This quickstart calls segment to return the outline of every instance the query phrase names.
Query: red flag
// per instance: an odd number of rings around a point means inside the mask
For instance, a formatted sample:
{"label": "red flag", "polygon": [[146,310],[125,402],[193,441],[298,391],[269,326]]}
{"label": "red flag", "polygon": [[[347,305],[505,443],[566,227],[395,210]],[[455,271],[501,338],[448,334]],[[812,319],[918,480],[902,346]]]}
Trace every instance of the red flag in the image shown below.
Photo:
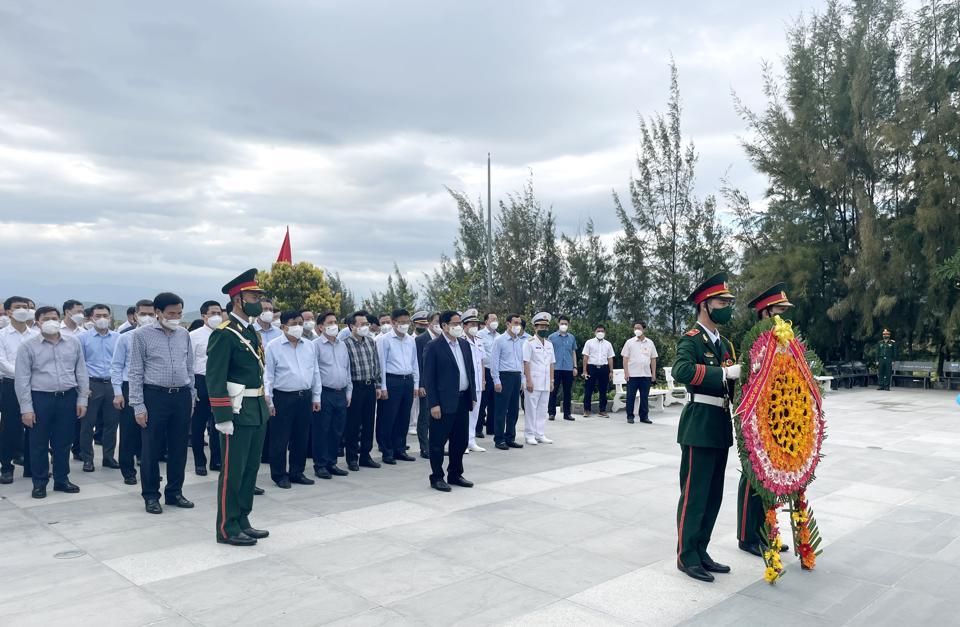
{"label": "red flag", "polygon": [[289,227],[287,227],[286,234],[281,247],[277,260],[278,263],[283,262],[292,264],[292,256],[290,238]]}

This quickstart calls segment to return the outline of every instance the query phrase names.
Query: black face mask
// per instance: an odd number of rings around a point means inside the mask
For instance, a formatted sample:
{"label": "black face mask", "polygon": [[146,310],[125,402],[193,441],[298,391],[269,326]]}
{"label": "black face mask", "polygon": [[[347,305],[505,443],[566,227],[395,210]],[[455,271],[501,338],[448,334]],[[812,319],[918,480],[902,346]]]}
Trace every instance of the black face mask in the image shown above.
{"label": "black face mask", "polygon": [[415,333],[416,335],[420,335],[424,333],[427,329],[423,327],[416,327],[415,329]]}

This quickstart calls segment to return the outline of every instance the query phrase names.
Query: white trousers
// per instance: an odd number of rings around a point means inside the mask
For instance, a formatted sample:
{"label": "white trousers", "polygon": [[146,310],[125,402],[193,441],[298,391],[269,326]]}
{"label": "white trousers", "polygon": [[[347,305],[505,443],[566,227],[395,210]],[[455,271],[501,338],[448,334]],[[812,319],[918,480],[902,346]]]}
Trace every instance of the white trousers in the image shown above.
{"label": "white trousers", "polygon": [[469,416],[468,448],[472,446],[476,446],[476,428],[479,416],[480,402],[478,398],[474,404],[473,410],[469,413]]}
{"label": "white trousers", "polygon": [[537,390],[530,392],[524,389],[524,433],[526,438],[530,438],[545,437],[544,430],[547,418],[549,398],[550,391],[546,390]]}

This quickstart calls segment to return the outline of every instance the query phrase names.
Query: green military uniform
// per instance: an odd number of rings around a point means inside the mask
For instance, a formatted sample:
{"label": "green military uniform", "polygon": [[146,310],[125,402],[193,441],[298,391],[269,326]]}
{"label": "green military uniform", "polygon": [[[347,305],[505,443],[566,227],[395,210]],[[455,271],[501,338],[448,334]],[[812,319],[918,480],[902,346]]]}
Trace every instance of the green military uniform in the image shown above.
{"label": "green military uniform", "polygon": [[[680,419],[677,440],[682,448],[680,475],[681,493],[677,510],[678,541],[677,554],[678,566],[682,569],[713,563],[706,550],[722,501],[725,468],[729,450],[733,443],[732,424],[729,405],[734,393],[734,383],[724,378],[723,367],[733,365],[737,358],[731,342],[722,336],[716,341],[711,340],[705,328],[698,323],[680,338],[672,371],[676,380],[686,385],[691,401],[684,406]],[[701,284],[688,300],[696,304],[712,298],[733,298],[726,286],[726,274],[720,273]]]}
{"label": "green military uniform", "polygon": [[892,363],[898,359],[899,355],[898,347],[895,341],[889,338],[890,332],[884,328],[884,337],[877,346],[878,374],[878,389],[883,390],[889,390],[891,385]]}
{"label": "green military uniform", "polygon": [[[230,421],[235,425],[233,435],[220,434],[223,462],[218,484],[216,533],[219,543],[242,534],[252,527],[248,518],[252,510],[254,491],[269,414],[263,393],[263,350],[259,335],[243,314],[233,311],[227,320],[210,334],[207,352],[206,381],[214,419],[218,424]],[[252,269],[225,286],[223,291],[233,296],[236,290],[259,290],[254,281],[256,270]],[[245,389],[239,413],[235,412],[228,390],[227,382],[244,385]]]}
{"label": "green military uniform", "polygon": [[[736,533],[740,548],[761,556],[761,546],[765,519],[765,513],[762,500],[747,480],[746,474],[742,473],[739,482],[737,508],[737,520]],[[762,320],[764,311],[771,307],[793,307],[785,292],[786,287],[784,283],[777,283],[761,293],[748,303],[748,308],[753,309],[757,314],[758,319]],[[744,354],[745,364],[749,365],[749,357]]]}

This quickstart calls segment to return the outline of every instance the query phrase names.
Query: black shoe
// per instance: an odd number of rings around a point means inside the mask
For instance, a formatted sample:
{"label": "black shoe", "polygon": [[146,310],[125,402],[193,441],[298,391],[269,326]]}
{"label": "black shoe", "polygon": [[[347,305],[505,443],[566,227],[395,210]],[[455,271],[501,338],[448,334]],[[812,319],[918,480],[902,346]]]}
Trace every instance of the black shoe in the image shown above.
{"label": "black shoe", "polygon": [[130,476],[128,477],[124,477],[124,483],[127,485],[137,485],[138,482],[136,477],[134,476]]}
{"label": "black shoe", "polygon": [[194,507],[194,503],[186,499],[181,493],[177,495],[165,497],[165,504],[187,509]]}
{"label": "black shoe", "polygon": [[20,466],[24,466],[23,457],[18,455],[19,456],[15,456],[12,460],[12,464]]}
{"label": "black shoe", "polygon": [[39,499],[45,498],[47,495],[46,485],[35,485],[33,489],[31,494],[32,498]]}
{"label": "black shoe", "polygon": [[348,465],[348,470],[352,472],[358,472],[360,468],[360,465],[356,462],[348,462],[347,467]]}
{"label": "black shoe", "polygon": [[651,420],[648,418],[642,418],[641,417],[640,422],[647,424],[653,424]]}
{"label": "black shoe", "polygon": [[62,483],[54,483],[53,490],[66,493],[71,493],[71,494],[80,492],[80,488],[68,480]]}
{"label": "black shoe", "polygon": [[264,489],[257,486],[255,486],[254,491],[253,490],[254,495],[262,495],[265,493]]}
{"label": "black shoe", "polygon": [[91,461],[84,461],[83,464],[82,468],[83,472],[94,472],[95,470],[94,463]]}
{"label": "black shoe", "polygon": [[453,486],[457,486],[467,488],[472,488],[474,485],[474,483],[460,476],[461,477],[449,478],[448,480],[448,484]]}
{"label": "black shoe", "polygon": [[430,484],[433,489],[443,492],[451,492],[451,487],[446,482],[442,480],[431,480]]}
{"label": "black shoe", "polygon": [[107,458],[102,461],[102,467],[112,469],[119,469],[120,467],[119,463],[115,460],[111,458]]}
{"label": "black shoe", "polygon": [[220,464],[212,464],[211,462],[209,469],[212,472],[217,472],[221,471],[222,467]]}
{"label": "black shoe", "polygon": [[564,420],[571,421],[575,421],[575,418],[571,415],[567,414],[569,415],[564,415]]}
{"label": "black shoe", "polygon": [[629,424],[633,424],[635,423],[634,418],[627,417],[627,423]]}
{"label": "black shoe", "polygon": [[477,432],[475,433],[475,437],[478,439],[485,439],[485,434],[481,431],[482,432]]}
{"label": "black shoe", "polygon": [[702,567],[707,571],[713,573],[720,573],[724,574],[728,573],[732,570],[729,566],[715,562],[710,558],[708,557],[702,560]]}
{"label": "black shoe", "polygon": [[524,444],[520,444],[514,441],[512,441],[506,443],[509,448],[515,448],[520,449],[518,448],[523,448]]}
{"label": "black shoe", "polygon": [[385,464],[392,465],[396,465],[396,460],[392,457],[387,456],[383,456],[381,461]]}
{"label": "black shoe", "polygon": [[759,545],[755,543],[741,542],[738,543],[740,550],[747,552],[754,555],[758,557],[763,557],[763,553]]}
{"label": "black shoe", "polygon": [[781,543],[780,552],[783,553],[789,551],[789,545],[785,544],[786,543]]}
{"label": "black shoe", "polygon": [[409,455],[404,452],[398,455],[395,455],[395,459],[399,460],[404,461],[412,462],[415,461],[415,458]]}
{"label": "black shoe", "polygon": [[310,485],[314,485],[315,481],[303,475],[300,475],[296,477],[290,478],[290,484]]}
{"label": "black shoe", "polygon": [[288,478],[284,478],[275,482],[277,486],[282,489],[291,489],[291,482]]}
{"label": "black shoe", "polygon": [[315,476],[321,479],[327,480],[332,479],[332,475],[328,469],[324,468],[315,469]]}
{"label": "black shoe", "polygon": [[195,471],[198,476],[207,476],[208,472],[205,466],[195,466]]}
{"label": "black shoe", "polygon": [[251,527],[243,530],[244,534],[251,538],[257,539],[261,539],[269,537],[269,531],[256,529]]}
{"label": "black shoe", "polygon": [[495,444],[495,448],[496,448],[500,450],[509,450],[510,447],[506,444],[506,443],[503,442]]}
{"label": "black shoe", "polygon": [[78,452],[73,452],[72,455],[72,459],[76,461],[82,461],[82,458]]}
{"label": "black shoe", "polygon": [[163,511],[158,499],[150,499],[145,501],[145,511],[150,514],[161,514]]}
{"label": "black shoe", "polygon": [[404,450],[407,451],[405,450],[410,450],[410,445],[405,445]]}
{"label": "black shoe", "polygon": [[552,414],[548,416],[548,419],[551,421],[555,421],[556,417],[555,414]]}
{"label": "black shoe", "polygon": [[14,481],[13,471],[5,471],[0,474],[0,484],[10,484]]}
{"label": "black shoe", "polygon": [[227,544],[235,546],[254,546],[258,541],[242,532],[236,535],[225,538],[218,534],[217,537],[217,542],[223,544]]}
{"label": "black shoe", "polygon": [[425,459],[429,459],[429,453],[422,451],[421,450],[419,454],[421,458]]}
{"label": "black shoe", "polygon": [[678,569],[686,574],[690,577],[701,581],[710,582],[714,581],[715,577],[700,565],[685,567],[678,564]]}
{"label": "black shoe", "polygon": [[328,467],[328,470],[332,476],[348,476],[349,472],[341,468],[336,465]]}
{"label": "black shoe", "polygon": [[600,411],[598,414],[599,417],[604,417],[604,418],[608,417],[608,415],[606,411]]}
{"label": "black shoe", "polygon": [[382,466],[370,458],[360,459],[359,466],[367,468],[379,468]]}

